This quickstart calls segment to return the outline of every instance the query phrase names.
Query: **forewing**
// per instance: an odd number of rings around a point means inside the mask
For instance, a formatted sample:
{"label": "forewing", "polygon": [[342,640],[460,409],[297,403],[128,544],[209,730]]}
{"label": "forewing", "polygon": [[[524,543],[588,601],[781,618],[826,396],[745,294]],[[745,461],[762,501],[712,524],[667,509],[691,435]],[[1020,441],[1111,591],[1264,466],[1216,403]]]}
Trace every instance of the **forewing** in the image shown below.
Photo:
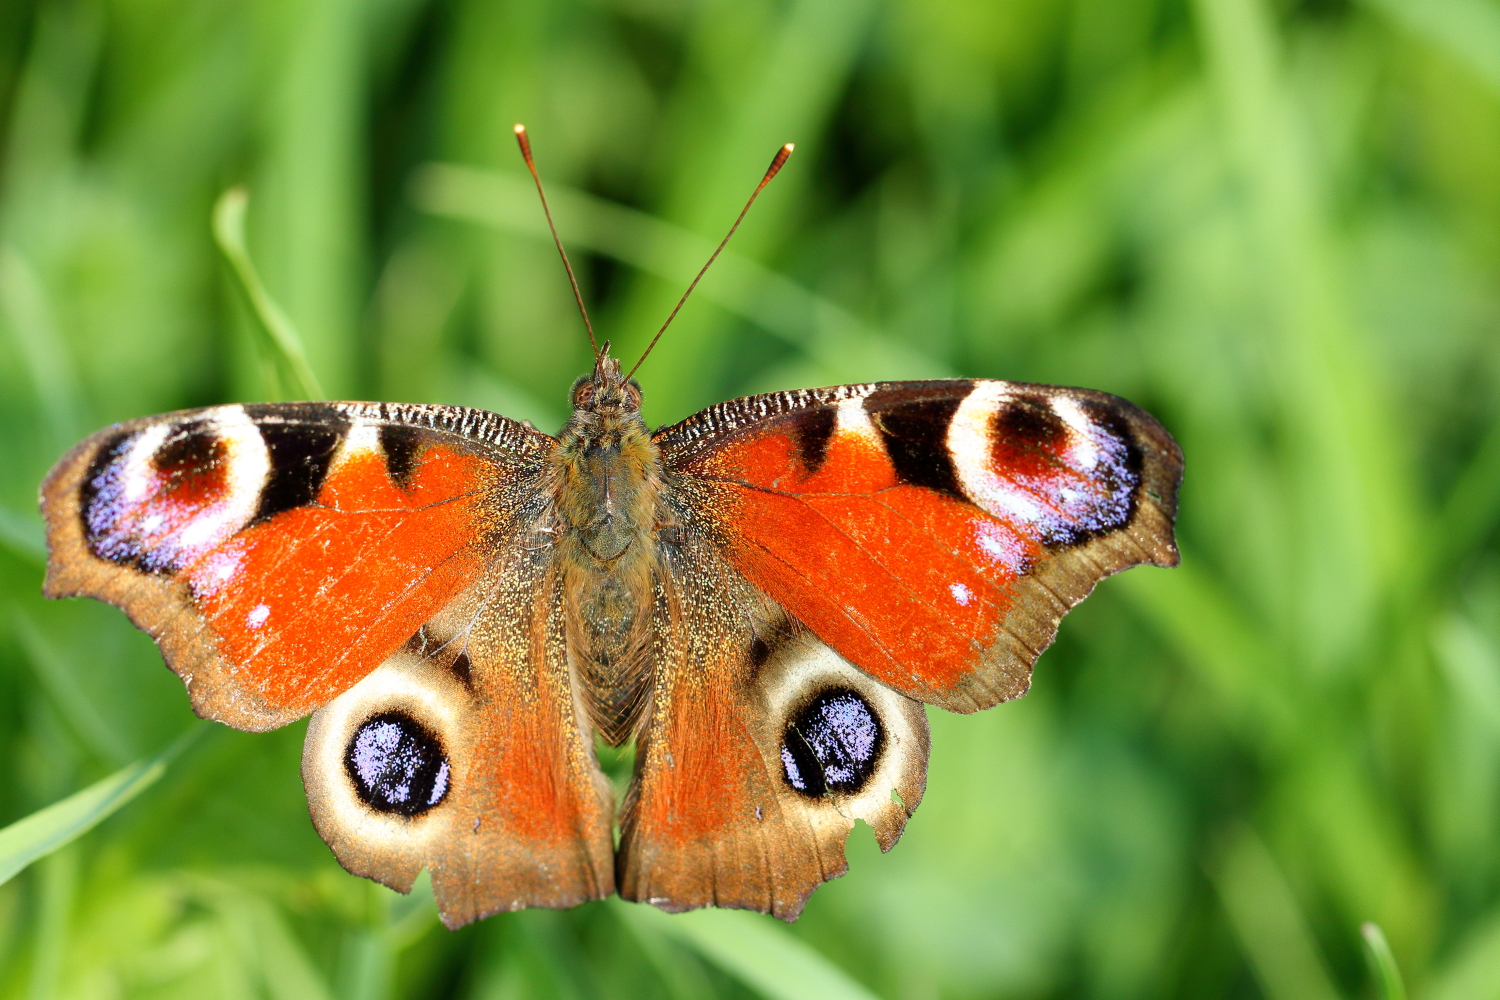
{"label": "forewing", "polygon": [[158,642],[170,667],[183,677],[199,715],[249,730],[267,730],[302,717],[359,681],[482,574],[487,556],[515,533],[528,496],[535,495],[552,439],[494,414],[461,408],[347,403],[287,403],[224,406],[147,418],[110,427],[84,441],[56,464],[40,490],[50,552],[45,592],[50,597],[88,595],[115,604]]}
{"label": "forewing", "polygon": [[664,537],[654,628],[655,696],[637,744],[637,773],[622,816],[618,871],[621,896],[674,911],[706,906],[746,908],[794,920],[815,887],[846,871],[844,844],[856,818],[869,822],[884,850],[894,845],[924,788],[929,734],[923,708],[854,667],[769,601],[702,539],[669,531]]}
{"label": "forewing", "polygon": [[1171,567],[1179,561],[1172,532],[1183,456],[1172,438],[1152,417],[1121,398],[1094,391],[994,381],[953,380],[845,386],[745,398],[719,405],[655,435],[671,474],[674,511],[685,531],[712,540],[732,565],[851,663],[912,698],[964,713],[1024,694],[1034,660],[1054,639],[1059,619],[1105,576],[1141,562]]}
{"label": "forewing", "polygon": [[491,569],[368,676],[313,715],[306,738],[302,772],[314,823],[346,869],[405,892],[422,868],[428,867],[442,920],[451,928],[496,912],[536,906],[567,907],[614,892],[613,791],[595,763],[589,729],[574,695],[564,644],[563,603],[545,534],[536,533],[495,554]]}

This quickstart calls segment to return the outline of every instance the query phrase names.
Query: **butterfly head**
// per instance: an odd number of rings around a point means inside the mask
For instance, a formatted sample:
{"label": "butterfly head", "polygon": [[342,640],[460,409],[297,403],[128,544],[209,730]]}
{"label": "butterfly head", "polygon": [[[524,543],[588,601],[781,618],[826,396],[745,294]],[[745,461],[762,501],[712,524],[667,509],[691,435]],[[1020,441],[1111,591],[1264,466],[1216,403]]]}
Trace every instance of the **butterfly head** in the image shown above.
{"label": "butterfly head", "polygon": [[572,387],[570,397],[575,416],[585,412],[605,417],[633,416],[639,414],[642,398],[641,386],[635,379],[622,372],[619,360],[609,356],[610,343],[606,341],[596,360],[593,372],[576,380]]}

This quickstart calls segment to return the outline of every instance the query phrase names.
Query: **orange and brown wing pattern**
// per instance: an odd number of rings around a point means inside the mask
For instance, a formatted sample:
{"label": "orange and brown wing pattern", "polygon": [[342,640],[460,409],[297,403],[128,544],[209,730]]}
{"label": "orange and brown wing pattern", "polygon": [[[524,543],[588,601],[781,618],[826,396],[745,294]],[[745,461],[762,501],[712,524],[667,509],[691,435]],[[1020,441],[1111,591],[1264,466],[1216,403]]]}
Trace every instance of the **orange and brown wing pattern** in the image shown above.
{"label": "orange and brown wing pattern", "polygon": [[870,823],[883,850],[893,846],[923,794],[929,733],[923,707],[857,669],[757,591],[705,539],[670,531],[663,538],[653,633],[654,697],[638,736],[635,779],[623,810],[617,869],[621,896],[673,911],[709,906],[753,909],[794,920],[815,887],[847,870],[843,845],[857,818]]}
{"label": "orange and brown wing pattern", "polygon": [[114,426],[89,438],[60,460],[41,488],[50,551],[47,596],[91,595],[117,605],[158,642],[169,665],[184,679],[198,714],[244,729],[267,730],[307,715],[372,671],[481,573],[487,552],[514,529],[522,498],[535,490],[552,439],[493,414],[456,408],[346,403],[289,403],[225,406],[148,418]]}
{"label": "orange and brown wing pattern", "polygon": [[564,640],[564,608],[557,569],[542,531],[523,533],[494,553],[488,570],[370,674],[311,717],[301,768],[314,824],[347,870],[406,892],[421,869],[428,869],[442,919],[451,928],[497,912],[536,906],[567,907],[614,892],[613,790],[594,759],[590,729],[574,693]]}
{"label": "orange and brown wing pattern", "polygon": [[963,713],[1024,694],[1036,656],[1054,639],[1059,619],[1109,574],[1140,563],[1177,564],[1173,527],[1183,456],[1172,438],[1152,417],[1122,399],[1099,392],[996,381],[954,380],[858,385],[748,397],[716,406],[655,435],[673,479],[673,510],[686,530],[712,540],[734,567],[851,663],[909,697]]}
{"label": "orange and brown wing pattern", "polygon": [[346,403],[221,406],[130,422],[94,435],[61,460],[41,489],[51,551],[46,589],[49,596],[90,595],[115,603],[157,640],[169,665],[185,679],[198,714],[246,729],[268,729],[311,713],[302,771],[314,823],[346,869],[403,891],[427,867],[443,918],[452,927],[493,912],[532,906],[568,906],[613,892],[612,797],[577,709],[564,642],[562,600],[545,525],[549,498],[542,488],[553,439],[493,414],[459,408]]}

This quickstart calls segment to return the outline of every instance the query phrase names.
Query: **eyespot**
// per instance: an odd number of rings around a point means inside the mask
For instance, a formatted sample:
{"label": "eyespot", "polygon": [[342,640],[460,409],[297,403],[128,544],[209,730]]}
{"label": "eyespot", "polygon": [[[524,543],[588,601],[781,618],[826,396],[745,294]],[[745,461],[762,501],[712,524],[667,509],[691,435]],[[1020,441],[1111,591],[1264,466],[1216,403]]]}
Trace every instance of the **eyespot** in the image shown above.
{"label": "eyespot", "polygon": [[780,753],[786,784],[808,797],[817,798],[829,793],[850,794],[859,792],[874,774],[885,744],[885,734],[878,715],[862,695],[846,686],[822,690],[796,713],[785,729]]}
{"label": "eyespot", "polygon": [[377,811],[413,817],[431,809],[443,800],[449,789],[450,766],[438,737],[409,714],[401,711],[386,711],[371,717],[358,727],[346,748],[345,767],[361,800]]}

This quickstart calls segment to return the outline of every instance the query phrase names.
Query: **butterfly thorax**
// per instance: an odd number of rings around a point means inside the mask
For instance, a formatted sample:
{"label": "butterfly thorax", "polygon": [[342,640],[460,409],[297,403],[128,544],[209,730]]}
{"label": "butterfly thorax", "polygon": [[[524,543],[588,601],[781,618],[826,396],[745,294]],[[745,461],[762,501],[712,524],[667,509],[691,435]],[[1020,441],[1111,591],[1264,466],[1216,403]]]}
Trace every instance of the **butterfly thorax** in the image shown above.
{"label": "butterfly thorax", "polygon": [[605,739],[615,744],[626,741],[638,716],[649,679],[649,635],[657,562],[656,530],[659,523],[662,481],[658,454],[640,412],[640,387],[620,374],[618,361],[601,356],[593,374],[574,383],[574,412],[560,435],[553,459],[559,566],[563,574],[570,655],[581,677],[590,714]]}

